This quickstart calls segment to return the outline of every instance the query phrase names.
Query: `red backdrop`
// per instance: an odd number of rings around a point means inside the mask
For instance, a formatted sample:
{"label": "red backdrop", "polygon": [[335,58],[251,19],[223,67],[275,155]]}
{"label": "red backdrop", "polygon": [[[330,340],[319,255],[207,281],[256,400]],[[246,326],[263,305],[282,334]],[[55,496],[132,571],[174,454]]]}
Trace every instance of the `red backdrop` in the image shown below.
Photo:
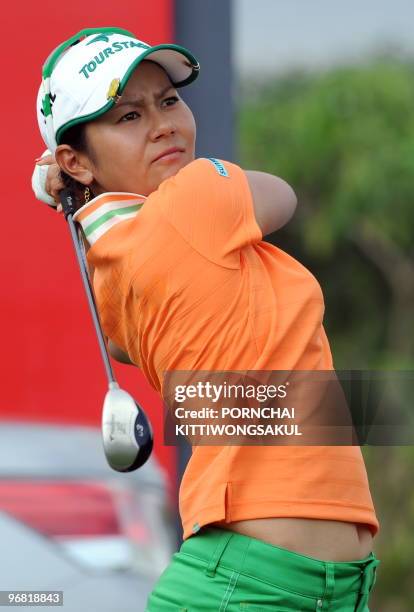
{"label": "red backdrop", "polygon": [[[173,0],[152,0],[148,2],[125,0],[121,3],[75,0],[66,3],[45,0],[41,2],[7,3],[2,9],[2,34],[0,41],[2,68],[2,92],[0,96],[2,125],[1,204],[1,284],[2,398],[0,409],[2,418],[68,423],[99,424],[106,383],[95,336],[69,234],[64,218],[35,200],[30,187],[30,179],[35,159],[44,149],[38,130],[35,111],[35,101],[41,75],[41,67],[46,57],[55,46],[79,30],[88,27],[113,25],[131,30],[140,38],[153,44],[172,40]],[[136,397],[151,417],[156,434],[155,451],[173,481],[175,476],[175,454],[171,448],[162,446],[162,413],[160,400],[135,368],[118,365],[116,369],[120,383]]]}

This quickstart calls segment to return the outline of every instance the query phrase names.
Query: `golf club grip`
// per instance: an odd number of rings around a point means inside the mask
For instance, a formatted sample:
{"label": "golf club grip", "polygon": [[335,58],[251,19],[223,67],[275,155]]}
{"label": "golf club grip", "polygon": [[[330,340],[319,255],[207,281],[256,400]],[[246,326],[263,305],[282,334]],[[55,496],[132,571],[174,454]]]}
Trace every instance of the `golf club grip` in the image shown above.
{"label": "golf club grip", "polygon": [[76,205],[77,199],[73,191],[67,188],[60,191],[59,196],[60,202],[61,202],[65,218],[67,219],[68,215],[74,215],[76,211]]}
{"label": "golf club grip", "polygon": [[76,210],[76,197],[69,189],[65,189],[60,192],[60,199],[63,208],[64,214],[69,226],[81,274],[82,279],[87,296],[89,307],[92,317],[106,373],[109,383],[116,383],[116,381],[110,361],[105,340],[102,330],[95,300],[89,277],[76,230],[75,223],[73,220],[73,215]]}

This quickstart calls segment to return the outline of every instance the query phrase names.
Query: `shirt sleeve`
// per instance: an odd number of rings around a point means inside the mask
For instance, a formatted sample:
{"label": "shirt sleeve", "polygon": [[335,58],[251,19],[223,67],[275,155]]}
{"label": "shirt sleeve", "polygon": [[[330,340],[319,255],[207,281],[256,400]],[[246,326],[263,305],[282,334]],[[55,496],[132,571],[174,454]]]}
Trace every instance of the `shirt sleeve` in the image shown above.
{"label": "shirt sleeve", "polygon": [[159,189],[159,204],[163,215],[179,234],[198,252],[213,263],[230,268],[240,268],[240,251],[243,247],[262,241],[262,234],[255,217],[252,196],[246,175],[240,167],[227,161],[199,158],[183,168],[173,177],[163,182]]}

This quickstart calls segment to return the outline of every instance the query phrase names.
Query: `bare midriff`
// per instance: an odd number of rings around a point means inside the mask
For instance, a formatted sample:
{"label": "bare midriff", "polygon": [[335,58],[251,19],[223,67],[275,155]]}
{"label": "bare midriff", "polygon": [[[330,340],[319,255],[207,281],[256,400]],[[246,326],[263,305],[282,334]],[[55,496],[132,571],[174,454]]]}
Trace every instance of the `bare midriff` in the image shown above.
{"label": "bare midriff", "polygon": [[265,518],[261,519],[244,520],[230,523],[216,523],[217,526],[287,549],[294,552],[322,560],[342,562],[359,560],[368,556],[372,550],[373,542],[372,534],[368,526],[363,524],[331,520],[327,520],[296,518]]}

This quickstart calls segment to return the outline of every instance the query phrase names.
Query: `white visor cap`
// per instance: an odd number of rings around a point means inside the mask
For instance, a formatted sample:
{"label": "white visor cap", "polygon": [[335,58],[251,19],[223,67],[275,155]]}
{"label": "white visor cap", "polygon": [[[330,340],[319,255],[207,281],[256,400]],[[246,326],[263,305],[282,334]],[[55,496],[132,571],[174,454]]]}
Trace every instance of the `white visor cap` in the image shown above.
{"label": "white visor cap", "polygon": [[82,31],[55,49],[46,62],[43,68],[43,77],[37,100],[37,115],[40,131],[45,144],[53,153],[60,142],[64,131],[77,124],[92,120],[108,111],[122,93],[133,71],[142,60],[148,59],[157,63],[166,71],[175,87],[181,87],[190,83],[198,76],[199,65],[195,57],[186,49],[177,45],[166,44],[151,46],[137,39],[127,31],[114,28],[95,28]]}

